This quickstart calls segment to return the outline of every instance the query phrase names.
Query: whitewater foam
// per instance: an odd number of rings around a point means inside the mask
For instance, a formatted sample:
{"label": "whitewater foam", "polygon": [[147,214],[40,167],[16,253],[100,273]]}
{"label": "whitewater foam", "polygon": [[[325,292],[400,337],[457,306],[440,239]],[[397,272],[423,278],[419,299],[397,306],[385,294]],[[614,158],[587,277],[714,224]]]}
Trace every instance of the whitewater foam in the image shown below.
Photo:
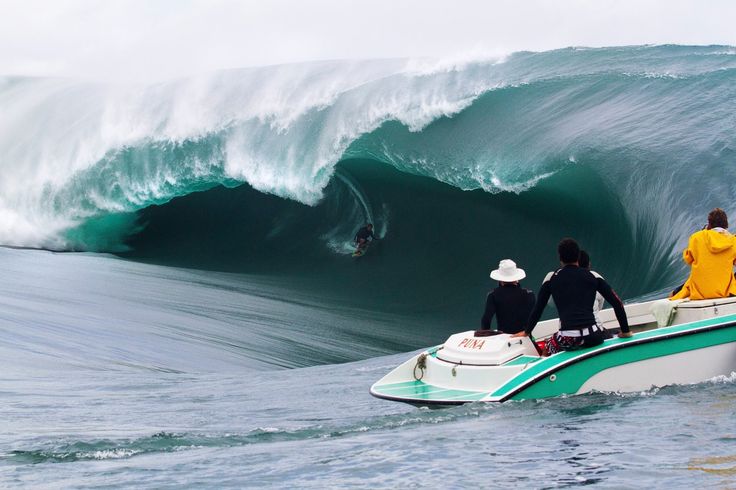
{"label": "whitewater foam", "polygon": [[[700,121],[679,112],[683,106],[699,114],[729,113],[727,91],[709,90],[703,83],[718,87],[731,84],[734,62],[731,47],[651,47],[570,49],[541,53],[522,53],[490,59],[471,54],[443,60],[332,61],[224,71],[161,84],[102,84],[63,79],[0,79],[0,171],[0,244],[79,250],[96,241],[68,233],[91,218],[134,211],[213,186],[247,183],[259,191],[313,205],[319,203],[340,159],[369,158],[392,164],[400,170],[431,177],[464,190],[482,189],[488,192],[524,192],[564,167],[565,155],[619,151],[623,147],[682,160],[681,134],[688,134],[688,159],[710,150],[714,139],[727,147],[732,144],[724,130],[705,132]],[[622,193],[630,185],[624,172],[608,168],[602,170]],[[637,222],[639,213],[634,209],[630,220]]]}

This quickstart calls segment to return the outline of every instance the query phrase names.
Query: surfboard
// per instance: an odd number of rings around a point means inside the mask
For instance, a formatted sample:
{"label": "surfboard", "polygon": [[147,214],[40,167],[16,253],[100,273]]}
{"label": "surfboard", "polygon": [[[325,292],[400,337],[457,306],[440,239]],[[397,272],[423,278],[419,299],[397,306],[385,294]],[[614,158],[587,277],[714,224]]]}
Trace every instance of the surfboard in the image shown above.
{"label": "surfboard", "polygon": [[359,248],[354,251],[352,255],[352,257],[356,258],[361,257],[367,252],[369,246],[367,243],[363,248]]}

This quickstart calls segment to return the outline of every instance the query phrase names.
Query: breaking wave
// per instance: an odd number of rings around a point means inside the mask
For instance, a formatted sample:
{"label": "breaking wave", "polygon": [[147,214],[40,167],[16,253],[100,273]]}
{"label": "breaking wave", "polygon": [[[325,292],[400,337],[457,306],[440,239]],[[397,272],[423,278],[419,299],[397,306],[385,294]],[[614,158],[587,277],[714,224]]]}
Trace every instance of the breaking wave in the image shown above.
{"label": "breaking wave", "polygon": [[119,252],[143,259],[232,270],[234,265],[324,269],[324,264],[349,252],[351,236],[363,221],[374,221],[385,241],[379,275],[408,264],[419,288],[427,268],[437,265],[457,282],[468,273],[459,258],[484,269],[504,256],[518,257],[541,274],[555,258],[539,256],[565,234],[580,237],[609,275],[616,275],[629,297],[664,288],[681,273],[677,251],[712,206],[729,207],[736,194],[732,185],[736,144],[736,58],[731,47],[648,46],[517,53],[502,59],[453,62],[421,60],[332,61],[225,71],[158,85],[102,84],[66,79],[7,78],[0,80],[0,169],[0,243],[14,246]]}

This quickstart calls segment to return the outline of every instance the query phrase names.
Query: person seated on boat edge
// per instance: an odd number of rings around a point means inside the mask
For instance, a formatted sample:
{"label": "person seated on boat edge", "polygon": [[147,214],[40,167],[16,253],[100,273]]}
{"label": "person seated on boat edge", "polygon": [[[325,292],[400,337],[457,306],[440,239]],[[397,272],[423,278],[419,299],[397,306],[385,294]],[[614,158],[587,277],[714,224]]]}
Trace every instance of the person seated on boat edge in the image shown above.
{"label": "person seated on boat edge", "polygon": [[513,260],[505,259],[500,261],[498,268],[490,273],[490,278],[499,281],[499,286],[487,294],[485,310],[481,320],[481,330],[489,330],[494,316],[496,316],[497,329],[502,332],[512,334],[523,330],[534,305],[536,297],[532,291],[521,287],[520,281],[526,277],[525,270],[518,268]]}
{"label": "person seated on boat edge", "polygon": [[733,272],[733,266],[736,261],[736,238],[728,232],[728,220],[726,212],[719,208],[714,208],[708,215],[708,223],[704,229],[695,233],[690,236],[688,246],[683,252],[683,260],[691,266],[691,272],[687,280],[679,290],[675,290],[669,299],[674,300],[688,298],[695,300],[736,296],[736,283]]}
{"label": "person seated on boat edge", "polygon": [[373,223],[368,223],[359,229],[354,238],[354,242],[355,242],[359,251],[363,250],[367,247],[369,239],[376,240],[373,231]]}
{"label": "person seated on boat edge", "polygon": [[631,333],[623,304],[611,287],[599,274],[579,267],[580,249],[576,241],[570,238],[565,238],[558,244],[558,253],[562,267],[546,276],[540,289],[534,309],[530,315],[525,330],[514,335],[514,337],[530,336],[551,296],[554,300],[560,319],[560,330],[547,340],[544,354],[549,355],[565,350],[573,350],[598,345],[604,341],[604,332],[596,325],[593,313],[593,305],[596,291],[600,293],[613,308],[621,330],[619,337],[631,337]]}

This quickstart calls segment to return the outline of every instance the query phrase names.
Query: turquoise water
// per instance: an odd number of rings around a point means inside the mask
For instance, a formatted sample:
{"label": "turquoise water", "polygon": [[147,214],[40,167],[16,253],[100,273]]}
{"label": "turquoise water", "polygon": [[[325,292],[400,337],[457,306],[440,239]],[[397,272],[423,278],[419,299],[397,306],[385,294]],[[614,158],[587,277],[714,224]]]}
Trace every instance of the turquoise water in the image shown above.
{"label": "turquoise water", "polygon": [[107,256],[0,249],[0,270],[4,279],[0,297],[3,373],[0,379],[0,482],[9,487],[58,488],[291,487],[322,488],[416,486],[552,488],[596,484],[604,488],[657,487],[728,488],[736,471],[736,434],[733,423],[736,392],[734,377],[628,395],[594,394],[566,398],[425,410],[373,398],[368,393],[369,386],[410,354],[386,354],[414,343],[438,342],[431,334],[408,339],[399,318],[364,310],[344,310],[302,297],[288,302],[270,296],[279,289],[245,275],[207,273],[123,261]]}
{"label": "turquoise water", "polygon": [[[686,277],[679,253],[711,208],[720,206],[733,215],[736,136],[736,47],[655,46],[557,50],[449,65],[417,60],[340,61],[233,70],[156,85],[103,84],[70,79],[0,79],[0,246],[0,264],[0,398],[0,477],[5,486],[89,487],[402,486],[559,487],[594,483],[606,487],[730,486],[736,466],[733,377],[632,395],[598,394],[555,400],[427,411],[370,398],[368,387],[416,349],[443,342],[449,334],[477,326],[492,269],[502,258],[513,257],[528,273],[524,285],[534,289],[556,264],[555,247],[560,238],[573,235],[591,254],[594,266],[627,301],[660,295]],[[365,220],[374,222],[381,239],[359,260],[350,258],[352,235]]]}
{"label": "turquoise water", "polygon": [[[736,50],[727,46],[694,47],[669,45],[515,53],[501,60],[482,60],[455,65],[399,60],[312,63],[226,71],[158,85],[112,85],[65,79],[2,79],[0,101],[5,109],[1,123],[0,242],[5,245],[121,253],[148,262],[235,272],[295,275],[332,294],[366,273],[398,288],[385,296],[411,302],[403,292],[434,285],[457,294],[448,316],[454,318],[476,304],[489,269],[503,257],[515,258],[538,284],[554,259],[554,246],[561,236],[574,235],[592,255],[595,266],[629,298],[677,285],[685,272],[678,255],[690,233],[700,228],[709,209],[733,202],[734,115],[736,111]],[[344,265],[354,231],[365,221],[374,221],[385,240],[382,259],[355,277]],[[436,304],[437,291],[421,303]]]}

